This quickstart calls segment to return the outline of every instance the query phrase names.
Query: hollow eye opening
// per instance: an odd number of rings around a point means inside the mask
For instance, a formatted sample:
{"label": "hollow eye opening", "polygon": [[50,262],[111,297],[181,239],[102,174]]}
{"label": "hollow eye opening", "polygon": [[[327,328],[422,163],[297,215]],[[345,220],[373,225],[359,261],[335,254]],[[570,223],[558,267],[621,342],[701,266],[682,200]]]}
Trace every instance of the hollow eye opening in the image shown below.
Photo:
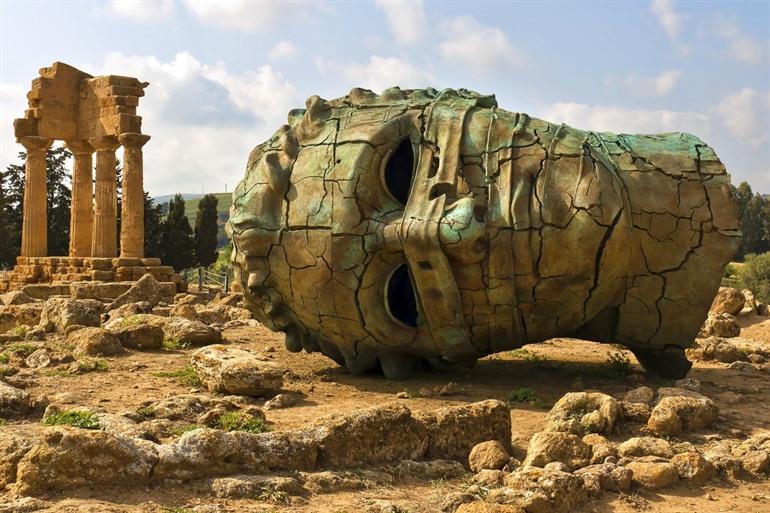
{"label": "hollow eye opening", "polygon": [[418,318],[417,301],[407,265],[403,264],[394,270],[388,280],[386,288],[386,305],[389,313],[393,318],[410,327],[416,327]]}
{"label": "hollow eye opening", "polygon": [[408,138],[401,141],[396,149],[390,156],[383,173],[384,184],[388,192],[392,198],[403,205],[407,203],[414,174],[414,153],[411,142]]}

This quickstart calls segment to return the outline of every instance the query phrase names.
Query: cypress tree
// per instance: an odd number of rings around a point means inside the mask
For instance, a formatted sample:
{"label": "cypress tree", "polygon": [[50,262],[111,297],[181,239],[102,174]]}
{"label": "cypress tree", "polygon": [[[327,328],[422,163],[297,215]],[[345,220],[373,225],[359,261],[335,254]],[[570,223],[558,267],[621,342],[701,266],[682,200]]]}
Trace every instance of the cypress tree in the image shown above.
{"label": "cypress tree", "polygon": [[173,266],[178,271],[191,267],[194,263],[194,242],[192,229],[185,215],[185,202],[180,194],[176,194],[173,200],[168,201],[168,214],[164,223],[162,250],[162,258],[165,264]]}
{"label": "cypress tree", "polygon": [[194,236],[195,242],[195,254],[198,265],[204,267],[208,267],[214,263],[217,259],[217,250],[218,214],[217,210],[218,200],[216,196],[212,194],[207,194],[199,201],[195,224]]}
{"label": "cypress tree", "polygon": [[144,195],[144,228],[145,242],[144,240],[145,254],[148,257],[161,257],[163,253],[162,250],[163,245],[164,225],[162,213],[163,205],[155,205],[154,201],[149,196],[145,190]]}

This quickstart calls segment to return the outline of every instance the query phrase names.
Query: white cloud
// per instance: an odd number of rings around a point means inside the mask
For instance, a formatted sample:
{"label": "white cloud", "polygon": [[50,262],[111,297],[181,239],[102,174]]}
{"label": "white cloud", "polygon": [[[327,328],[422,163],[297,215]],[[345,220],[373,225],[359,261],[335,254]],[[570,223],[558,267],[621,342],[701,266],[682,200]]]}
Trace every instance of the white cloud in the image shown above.
{"label": "white cloud", "polygon": [[644,96],[652,96],[657,97],[664,96],[674,89],[682,75],[681,70],[666,70],[655,76],[641,76],[631,73],[619,80],[615,79],[608,80],[608,85],[614,85],[619,82],[625,88],[635,95]]}
{"label": "white cloud", "polygon": [[362,87],[378,92],[390,87],[397,86],[404,88],[421,88],[433,85],[433,78],[430,73],[414,65],[410,61],[392,57],[384,57],[373,54],[366,63],[362,64],[357,63],[343,64],[321,57],[316,57],[314,61],[316,68],[321,74],[342,76],[345,80],[345,87]]}
{"label": "white cloud", "polygon": [[288,41],[280,41],[273,46],[269,52],[269,59],[276,61],[283,61],[292,59],[297,53],[297,49],[294,44]]}
{"label": "white cloud", "polygon": [[759,146],[768,142],[770,138],[770,94],[763,95],[751,88],[747,87],[723,98],[717,106],[717,111],[720,115],[723,123],[735,137],[744,141],[753,146]]}
{"label": "white cloud", "polygon": [[29,89],[16,84],[4,82],[0,82],[0,162],[1,164],[0,171],[4,170],[7,165],[11,163],[18,163],[17,157],[19,152],[25,150],[22,146],[16,143],[13,128],[13,120],[17,118],[22,118],[27,107],[27,101],[26,94]]}
{"label": "white cloud", "polygon": [[653,0],[650,5],[650,12],[656,17],[666,33],[671,38],[676,38],[679,34],[682,24],[682,15],[676,11],[672,0]]}
{"label": "white cloud", "polygon": [[278,26],[285,22],[292,22],[299,18],[307,18],[312,14],[327,10],[326,4],[320,0],[316,2],[306,1],[269,1],[247,0],[183,0],[186,7],[203,22],[227,28],[232,28],[244,30],[262,29]]}
{"label": "white cloud", "polygon": [[112,0],[110,4],[111,11],[118,16],[125,17],[140,21],[149,21],[161,18],[166,18],[172,14],[174,6],[174,0]]}
{"label": "white cloud", "polygon": [[177,192],[200,192],[202,184],[208,192],[222,191],[226,182],[230,190],[242,177],[248,155],[252,148],[265,140],[286,121],[286,112],[302,104],[292,84],[268,64],[237,74],[229,71],[224,63],[204,64],[188,52],[181,52],[168,62],[153,56],[124,55],[120,53],[109,54],[100,68],[82,67],[94,74],[122,74],[150,82],[137,110],[143,118],[143,131],[153,137],[145,147],[145,188],[154,195]]}
{"label": "white cloud", "polygon": [[758,64],[763,62],[767,63],[767,50],[756,40],[742,30],[735,18],[727,17],[722,16],[714,21],[713,28],[713,33],[726,42],[728,46],[728,54],[732,59],[749,64]]}
{"label": "white cloud", "polygon": [[438,46],[439,54],[453,65],[466,66],[477,72],[487,72],[509,68],[522,68],[524,61],[522,55],[515,49],[511,45],[506,34],[501,29],[481,24],[471,17],[465,16],[452,19],[442,24],[444,39]]}
{"label": "white cloud", "polygon": [[710,132],[710,121],[708,116],[702,113],[682,111],[634,109],[611,105],[591,105],[567,102],[551,104],[543,112],[541,117],[549,121],[558,123],[562,122],[579,129],[597,131],[608,131],[620,133],[648,133],[675,132],[679,131],[693,133],[699,136],[707,136]]}
{"label": "white cloud", "polygon": [[388,25],[396,41],[402,44],[413,44],[417,42],[422,38],[426,31],[427,25],[424,7],[422,0],[402,0],[398,1],[390,0],[376,0],[376,4],[379,9],[384,11]]}

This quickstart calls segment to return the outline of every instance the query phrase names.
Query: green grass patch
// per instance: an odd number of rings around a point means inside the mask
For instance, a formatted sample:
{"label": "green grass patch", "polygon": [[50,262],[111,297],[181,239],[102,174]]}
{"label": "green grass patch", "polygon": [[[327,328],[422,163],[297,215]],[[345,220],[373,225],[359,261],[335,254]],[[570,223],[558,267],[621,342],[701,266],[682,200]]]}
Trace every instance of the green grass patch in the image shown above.
{"label": "green grass patch", "polygon": [[146,406],[144,407],[140,407],[137,411],[138,414],[146,418],[152,417],[154,414],[154,408],[150,406]]}
{"label": "green grass patch", "polygon": [[4,352],[8,352],[16,354],[20,354],[25,357],[33,352],[39,348],[33,344],[16,342],[8,345],[4,347]]}
{"label": "green grass patch", "polygon": [[242,431],[252,433],[262,433],[268,431],[268,428],[263,420],[246,414],[241,412],[227,412],[220,417],[215,424],[217,428],[228,431]]}
{"label": "green grass patch", "polygon": [[14,335],[24,337],[28,331],[29,331],[30,327],[26,325],[20,325],[13,328],[12,333]]}
{"label": "green grass patch", "polygon": [[66,425],[78,428],[95,430],[100,428],[98,420],[92,412],[73,410],[65,410],[47,417],[43,422],[44,425],[52,426],[57,425]]}
{"label": "green grass patch", "polygon": [[0,353],[0,364],[6,364],[10,363],[10,355],[6,353]]}
{"label": "green grass patch", "polygon": [[74,377],[77,375],[67,370],[51,370],[46,373],[47,376],[52,377]]}
{"label": "green grass patch", "polygon": [[188,508],[180,507],[169,506],[165,506],[161,508],[161,511],[165,513],[194,513],[194,510]]}
{"label": "green grass patch", "polygon": [[109,366],[105,360],[97,358],[86,358],[76,362],[76,373],[80,374],[92,372],[106,372],[109,370]]}
{"label": "green grass patch", "polygon": [[524,387],[512,389],[508,397],[508,402],[510,405],[521,404],[528,404],[540,408],[546,409],[551,406],[544,400],[532,389]]}
{"label": "green grass patch", "polygon": [[509,353],[512,358],[517,359],[535,362],[541,362],[546,361],[544,357],[527,349],[520,348],[510,351]]}
{"label": "green grass patch", "polygon": [[184,425],[178,427],[174,427],[171,431],[174,435],[179,436],[191,431],[204,428],[205,426],[194,424]]}
{"label": "green grass patch", "polygon": [[189,349],[192,345],[188,342],[180,342],[179,340],[171,338],[166,338],[163,340],[162,347],[163,349],[171,351],[176,350]]}
{"label": "green grass patch", "polygon": [[173,371],[163,371],[154,373],[154,376],[159,377],[176,379],[180,384],[195,387],[202,385],[192,366],[189,365]]}

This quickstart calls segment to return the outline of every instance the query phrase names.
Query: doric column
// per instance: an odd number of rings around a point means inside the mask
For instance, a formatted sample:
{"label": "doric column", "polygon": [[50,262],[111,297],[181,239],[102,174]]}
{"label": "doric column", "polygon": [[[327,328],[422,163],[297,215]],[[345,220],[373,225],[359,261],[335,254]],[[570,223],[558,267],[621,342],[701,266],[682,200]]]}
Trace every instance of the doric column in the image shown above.
{"label": "doric column", "polygon": [[84,141],[67,141],[66,145],[74,155],[74,161],[72,177],[72,187],[69,256],[74,257],[86,257],[91,256],[92,244],[93,216],[93,163],[92,154],[95,149]]}
{"label": "doric column", "polygon": [[115,150],[120,146],[116,137],[108,136],[92,139],[88,142],[96,149],[96,166],[92,242],[91,257],[115,257],[117,252],[117,211],[116,168]]}
{"label": "doric column", "polygon": [[144,202],[143,179],[143,153],[142,146],[149,140],[150,136],[137,133],[124,133],[119,136],[119,141],[124,148],[124,154],[122,184],[122,197],[120,242],[121,248],[120,257],[125,258],[144,258]]}
{"label": "doric column", "polygon": [[18,140],[25,147],[27,154],[25,173],[23,219],[21,250],[21,256],[30,257],[40,257],[47,256],[47,177],[46,154],[53,141],[44,137],[26,136]]}

